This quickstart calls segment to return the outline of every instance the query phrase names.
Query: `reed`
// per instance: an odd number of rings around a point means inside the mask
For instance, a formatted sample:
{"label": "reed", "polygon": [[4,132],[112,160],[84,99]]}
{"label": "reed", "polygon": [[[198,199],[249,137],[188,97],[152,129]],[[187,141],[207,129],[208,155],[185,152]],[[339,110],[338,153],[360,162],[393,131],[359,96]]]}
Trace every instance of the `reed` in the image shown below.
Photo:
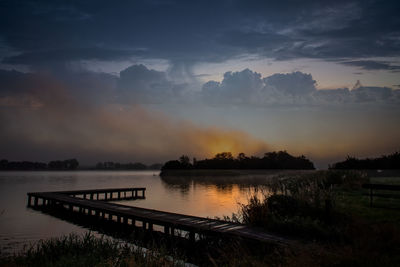
{"label": "reed", "polygon": [[113,239],[104,237],[97,237],[89,232],[83,235],[71,234],[57,238],[53,238],[37,242],[18,254],[2,258],[0,262],[0,266],[63,266],[157,266],[179,266],[179,262],[164,254],[159,251],[143,250],[130,244]]}

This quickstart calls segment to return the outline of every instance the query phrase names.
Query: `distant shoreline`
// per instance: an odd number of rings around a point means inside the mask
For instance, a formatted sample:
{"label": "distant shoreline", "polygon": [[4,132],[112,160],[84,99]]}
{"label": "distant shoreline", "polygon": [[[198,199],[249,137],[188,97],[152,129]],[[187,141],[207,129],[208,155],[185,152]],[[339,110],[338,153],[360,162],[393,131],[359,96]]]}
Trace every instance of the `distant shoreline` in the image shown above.
{"label": "distant shoreline", "polygon": [[400,169],[373,170],[369,169],[365,170],[331,170],[327,169],[313,170],[306,170],[284,169],[202,169],[180,170],[174,170],[163,170],[160,172],[160,176],[206,176],[210,175],[217,176],[229,176],[252,175],[262,175],[281,174],[286,175],[304,173],[309,173],[321,171],[361,171],[367,173],[367,175],[375,177],[400,177]]}
{"label": "distant shoreline", "polygon": [[57,172],[61,171],[66,172],[70,172],[89,171],[101,171],[112,172],[131,171],[153,171],[160,172],[160,169],[93,169],[87,168],[89,169],[73,169],[75,170],[62,169],[56,170],[58,169],[29,169],[25,170],[21,169],[11,169],[1,170],[0,168],[0,172]]}
{"label": "distant shoreline", "polygon": [[291,174],[289,173],[297,174],[300,172],[308,173],[310,172],[314,172],[317,170],[303,170],[281,169],[203,169],[181,170],[174,170],[163,170],[160,172],[160,176],[201,176],[206,175],[225,176],[229,176],[252,175],[262,175],[281,174]]}

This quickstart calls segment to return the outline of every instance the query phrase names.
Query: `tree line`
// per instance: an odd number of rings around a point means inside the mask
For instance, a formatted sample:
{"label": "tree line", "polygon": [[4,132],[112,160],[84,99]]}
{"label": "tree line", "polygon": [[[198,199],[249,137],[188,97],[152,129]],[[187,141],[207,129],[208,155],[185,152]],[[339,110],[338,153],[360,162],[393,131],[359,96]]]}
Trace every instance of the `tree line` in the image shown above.
{"label": "tree line", "polygon": [[[20,161],[9,161],[5,159],[0,160],[0,170],[77,170],[80,166],[77,159],[57,160],[51,161],[47,163],[42,162]],[[100,170],[160,170],[163,165],[159,163],[148,165],[139,162],[133,163],[121,163],[108,161],[106,162],[98,162],[95,166],[89,167],[82,167],[79,169]]]}
{"label": "tree line", "polygon": [[396,152],[388,155],[384,155],[380,157],[374,158],[359,159],[355,157],[347,156],[346,160],[339,162],[333,164],[329,166],[329,169],[365,169],[363,170],[374,169],[376,170],[381,169],[400,169],[400,152]]}
{"label": "tree line", "polygon": [[9,161],[5,159],[4,159],[0,161],[0,170],[75,170],[79,167],[79,163],[78,160],[74,159],[60,160],[51,161],[47,163],[40,162],[20,161]]}
{"label": "tree line", "polygon": [[285,151],[279,151],[277,152],[270,152],[266,153],[261,157],[252,156],[248,157],[243,153],[239,153],[237,157],[233,157],[232,152],[225,152],[216,154],[213,158],[210,159],[198,160],[194,157],[191,163],[189,156],[183,155],[177,160],[172,160],[167,162],[163,165],[162,170],[170,170],[207,169],[299,169],[315,169],[314,164],[308,159],[304,155],[297,157],[291,155]]}
{"label": "tree line", "polygon": [[108,162],[100,162],[96,164],[95,169],[98,170],[157,170],[161,169],[162,165],[163,164],[155,163],[157,164],[146,165],[142,163],[138,162],[132,163],[128,163]]}

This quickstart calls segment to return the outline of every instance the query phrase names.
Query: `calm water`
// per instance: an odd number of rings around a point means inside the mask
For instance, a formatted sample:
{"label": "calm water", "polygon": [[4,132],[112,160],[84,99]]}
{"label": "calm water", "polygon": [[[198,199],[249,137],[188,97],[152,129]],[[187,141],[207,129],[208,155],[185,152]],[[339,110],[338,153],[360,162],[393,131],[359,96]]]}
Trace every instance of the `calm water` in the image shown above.
{"label": "calm water", "polygon": [[148,171],[107,172],[102,171],[80,171],[76,172],[0,172],[0,245],[1,253],[11,253],[19,250],[25,245],[38,240],[52,237],[56,237],[73,232],[78,233],[86,233],[87,229],[42,213],[26,208],[27,198],[26,192],[45,191],[72,190],[102,188],[129,187],[146,187],[146,199],[142,200],[126,201],[120,202],[124,204],[160,210],[213,218],[217,216],[230,215],[238,210],[238,203],[246,203],[249,195],[257,185],[262,184],[268,179],[268,175],[229,177],[199,177],[195,178],[171,177],[167,179],[159,177],[158,172]]}

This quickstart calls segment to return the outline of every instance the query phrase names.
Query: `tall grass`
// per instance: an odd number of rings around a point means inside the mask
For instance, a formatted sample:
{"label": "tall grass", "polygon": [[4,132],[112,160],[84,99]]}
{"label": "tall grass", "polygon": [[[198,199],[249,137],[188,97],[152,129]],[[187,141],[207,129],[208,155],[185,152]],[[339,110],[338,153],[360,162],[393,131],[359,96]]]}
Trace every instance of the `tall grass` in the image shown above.
{"label": "tall grass", "polygon": [[177,262],[167,256],[162,254],[158,251],[156,252],[148,250],[144,251],[127,243],[123,243],[111,238],[97,237],[90,233],[87,233],[81,236],[80,235],[72,234],[58,238],[54,238],[40,241],[16,255],[1,259],[0,264],[2,266],[72,266],[76,267],[81,266],[171,266],[176,266]]}
{"label": "tall grass", "polygon": [[[244,223],[265,228],[266,230],[299,239],[301,245],[289,250],[282,259],[283,265],[296,266],[400,266],[400,221],[390,221],[384,218],[375,218],[390,212],[396,214],[400,213],[399,209],[382,212],[369,207],[368,201],[352,201],[353,205],[343,209],[343,195],[362,199],[361,185],[369,180],[363,172],[347,171],[325,171],[291,177],[277,177],[269,183],[270,192],[265,192],[262,197],[255,195],[250,198],[248,204],[240,205],[239,217]],[[359,210],[369,209],[368,218],[360,215]],[[366,205],[361,208],[355,205]],[[390,218],[400,218],[394,215]]]}
{"label": "tall grass", "polygon": [[360,172],[326,171],[320,171],[315,173],[301,174],[289,177],[285,176],[272,178],[268,185],[270,191],[265,191],[262,195],[256,194],[250,197],[248,204],[240,205],[240,209],[239,216],[244,223],[265,228],[268,230],[278,232],[282,234],[296,236],[304,238],[337,238],[338,236],[340,222],[345,220],[345,215],[338,212],[335,208],[337,194],[339,190],[352,190],[359,187],[368,180],[366,175]]}

